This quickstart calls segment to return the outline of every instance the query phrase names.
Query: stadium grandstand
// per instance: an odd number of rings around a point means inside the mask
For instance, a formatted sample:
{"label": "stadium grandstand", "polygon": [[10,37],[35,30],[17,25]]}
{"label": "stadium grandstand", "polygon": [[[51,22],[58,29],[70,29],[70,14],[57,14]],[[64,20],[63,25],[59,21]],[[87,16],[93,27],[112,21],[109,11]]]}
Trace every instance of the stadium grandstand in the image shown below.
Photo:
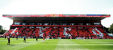
{"label": "stadium grandstand", "polygon": [[101,20],[107,17],[111,17],[110,16],[109,14],[44,14],[28,15],[21,15],[23,14],[17,15],[10,15],[6,14],[4,15],[3,16],[3,17],[7,17],[13,19],[13,23],[10,27],[10,28],[6,33],[5,31],[4,36],[19,37],[23,37],[25,36],[31,38],[36,38],[51,39],[113,39],[113,37],[109,36],[105,30],[104,29],[104,28],[101,23]]}

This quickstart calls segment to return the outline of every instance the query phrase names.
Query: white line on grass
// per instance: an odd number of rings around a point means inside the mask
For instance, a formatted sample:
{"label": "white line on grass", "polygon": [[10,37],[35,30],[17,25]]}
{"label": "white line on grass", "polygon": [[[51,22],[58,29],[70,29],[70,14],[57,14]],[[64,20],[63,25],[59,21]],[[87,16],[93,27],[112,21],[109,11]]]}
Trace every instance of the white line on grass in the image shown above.
{"label": "white line on grass", "polygon": [[64,39],[66,40],[61,39],[61,41],[60,39],[55,50],[89,50],[87,48],[83,48],[81,45],[77,44],[76,43],[71,41],[72,40],[68,40]]}

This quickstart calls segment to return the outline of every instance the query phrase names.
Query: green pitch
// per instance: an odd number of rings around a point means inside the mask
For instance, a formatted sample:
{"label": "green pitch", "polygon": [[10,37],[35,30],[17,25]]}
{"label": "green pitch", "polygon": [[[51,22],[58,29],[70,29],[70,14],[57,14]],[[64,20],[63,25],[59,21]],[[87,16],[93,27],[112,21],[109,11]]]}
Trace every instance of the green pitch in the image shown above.
{"label": "green pitch", "polygon": [[37,41],[34,39],[27,39],[26,43],[23,42],[23,39],[20,38],[17,40],[14,38],[11,39],[11,45],[7,45],[7,39],[3,38],[0,38],[0,50],[113,50],[113,40],[111,39],[84,39],[86,40],[82,39],[54,39],[44,40],[40,39]]}

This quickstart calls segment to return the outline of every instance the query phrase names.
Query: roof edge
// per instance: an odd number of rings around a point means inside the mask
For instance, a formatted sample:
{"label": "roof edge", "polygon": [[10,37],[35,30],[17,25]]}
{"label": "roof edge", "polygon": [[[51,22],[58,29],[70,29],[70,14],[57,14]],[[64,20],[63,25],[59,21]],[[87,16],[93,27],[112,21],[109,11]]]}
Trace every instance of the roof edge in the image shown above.
{"label": "roof edge", "polygon": [[110,17],[110,14],[36,14],[28,15],[26,14],[27,15],[23,14],[17,14],[13,15],[9,14],[11,15],[5,14],[4,13],[3,17]]}

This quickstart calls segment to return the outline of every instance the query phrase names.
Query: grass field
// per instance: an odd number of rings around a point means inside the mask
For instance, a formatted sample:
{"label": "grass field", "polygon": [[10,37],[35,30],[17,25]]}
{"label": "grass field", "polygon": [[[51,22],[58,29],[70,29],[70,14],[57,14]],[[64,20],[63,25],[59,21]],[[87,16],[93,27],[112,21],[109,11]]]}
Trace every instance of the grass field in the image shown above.
{"label": "grass field", "polygon": [[84,39],[86,40],[82,39],[54,39],[44,40],[40,39],[37,41],[34,39],[27,39],[26,43],[23,42],[23,39],[19,38],[21,39],[16,40],[15,38],[11,38],[11,45],[7,45],[7,39],[3,38],[0,38],[0,50],[113,50],[113,40],[111,39]]}

